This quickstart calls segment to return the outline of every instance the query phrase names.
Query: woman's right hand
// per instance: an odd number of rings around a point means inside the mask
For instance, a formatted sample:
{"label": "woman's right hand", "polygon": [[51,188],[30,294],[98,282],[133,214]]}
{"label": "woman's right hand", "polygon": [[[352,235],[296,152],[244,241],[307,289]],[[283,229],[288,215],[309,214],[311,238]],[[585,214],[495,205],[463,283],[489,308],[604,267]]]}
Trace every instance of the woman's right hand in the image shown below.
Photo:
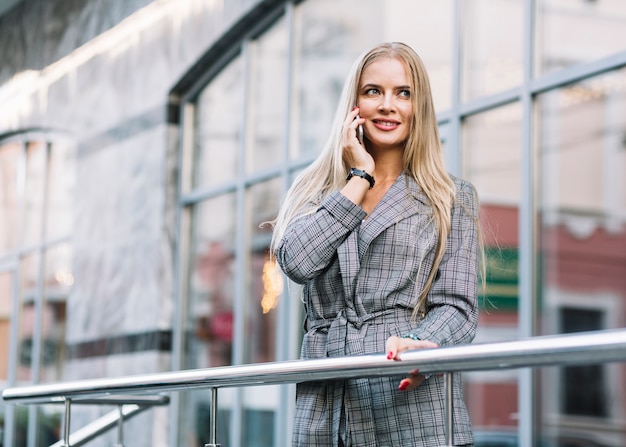
{"label": "woman's right hand", "polygon": [[374,171],[375,165],[373,157],[367,151],[364,144],[362,144],[357,137],[357,127],[367,121],[363,118],[358,117],[359,109],[357,105],[347,116],[343,127],[344,131],[342,137],[343,154],[344,160],[349,167],[354,167],[363,170],[372,175]]}

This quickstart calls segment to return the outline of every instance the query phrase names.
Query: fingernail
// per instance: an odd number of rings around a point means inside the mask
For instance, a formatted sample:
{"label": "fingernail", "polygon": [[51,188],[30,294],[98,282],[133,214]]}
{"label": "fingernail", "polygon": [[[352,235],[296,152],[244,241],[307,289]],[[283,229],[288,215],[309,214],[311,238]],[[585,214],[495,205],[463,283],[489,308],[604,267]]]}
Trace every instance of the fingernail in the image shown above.
{"label": "fingernail", "polygon": [[352,110],[353,111],[359,108],[357,107],[359,106],[354,106]]}
{"label": "fingernail", "polygon": [[409,382],[406,380],[402,380],[399,385],[398,389],[401,391],[405,390],[409,385]]}
{"label": "fingernail", "polygon": [[393,357],[393,352],[388,352],[387,357],[387,359],[392,359]]}

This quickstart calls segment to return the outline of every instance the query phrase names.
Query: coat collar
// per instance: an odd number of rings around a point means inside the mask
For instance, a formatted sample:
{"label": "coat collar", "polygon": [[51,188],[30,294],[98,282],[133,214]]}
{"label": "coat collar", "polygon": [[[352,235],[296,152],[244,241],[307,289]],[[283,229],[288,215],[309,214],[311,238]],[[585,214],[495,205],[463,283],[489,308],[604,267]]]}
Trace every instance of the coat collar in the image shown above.
{"label": "coat collar", "polygon": [[409,217],[422,211],[429,202],[423,191],[412,178],[402,173],[391,186],[382,199],[369,216],[361,225],[360,233],[361,243],[360,247],[363,254],[369,244],[383,231],[399,221]]}
{"label": "coat collar", "polygon": [[[359,228],[352,232],[338,248],[338,258],[342,275],[344,289],[347,297],[351,296],[355,291],[354,283],[361,267],[360,262],[372,241],[385,230],[396,223],[411,216],[424,211],[429,202],[425,194],[412,178],[407,176],[403,173],[396,180],[370,215],[361,224]],[[346,302],[352,302],[349,298]]]}

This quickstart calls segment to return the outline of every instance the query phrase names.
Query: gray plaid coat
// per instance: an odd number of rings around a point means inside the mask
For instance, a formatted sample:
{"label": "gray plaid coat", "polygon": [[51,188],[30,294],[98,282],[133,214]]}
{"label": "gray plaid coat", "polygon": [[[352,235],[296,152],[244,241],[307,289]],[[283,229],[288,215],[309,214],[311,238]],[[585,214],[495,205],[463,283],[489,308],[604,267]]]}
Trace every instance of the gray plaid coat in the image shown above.
{"label": "gray plaid coat", "polygon": [[[296,219],[288,227],[276,250],[277,259],[285,274],[303,287],[306,322],[301,357],[305,359],[377,353],[383,353],[388,336],[410,333],[443,346],[472,342],[477,324],[477,301],[478,201],[473,185],[455,178],[457,193],[452,212],[452,225],[444,257],[428,297],[426,317],[418,321],[411,321],[413,306],[431,268],[436,244],[436,230],[428,200],[413,180],[401,174],[368,218],[362,209],[337,192],[325,199],[315,214]],[[441,377],[432,376],[416,389],[408,392],[397,391],[401,377],[298,383],[293,439],[293,446],[396,447],[431,447],[445,445],[444,422],[444,383]],[[455,374],[454,399],[455,445],[471,445],[473,441],[470,422],[463,399],[460,377]]]}

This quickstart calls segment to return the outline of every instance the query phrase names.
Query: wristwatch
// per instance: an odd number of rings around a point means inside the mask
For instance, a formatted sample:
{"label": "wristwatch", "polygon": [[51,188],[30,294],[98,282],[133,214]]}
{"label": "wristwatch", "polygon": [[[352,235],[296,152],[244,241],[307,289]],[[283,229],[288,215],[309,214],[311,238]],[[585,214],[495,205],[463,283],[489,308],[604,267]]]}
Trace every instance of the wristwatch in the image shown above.
{"label": "wristwatch", "polygon": [[369,174],[365,171],[354,167],[350,169],[348,176],[347,175],[346,181],[349,181],[352,177],[357,176],[362,178],[368,181],[370,185],[369,189],[370,189],[374,186],[375,182],[374,178]]}

